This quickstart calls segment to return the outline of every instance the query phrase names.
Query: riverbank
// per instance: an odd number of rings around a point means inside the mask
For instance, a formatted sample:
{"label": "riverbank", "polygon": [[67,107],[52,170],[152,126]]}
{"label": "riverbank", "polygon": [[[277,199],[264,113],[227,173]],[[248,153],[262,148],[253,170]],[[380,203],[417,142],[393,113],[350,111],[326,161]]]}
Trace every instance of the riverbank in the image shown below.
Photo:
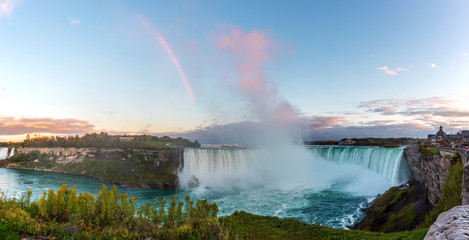
{"label": "riverbank", "polygon": [[17,200],[0,198],[0,239],[133,239],[284,239],[423,239],[428,229],[387,234],[372,232],[335,229],[314,224],[303,223],[297,220],[255,215],[244,212],[236,212],[229,216],[217,217],[218,207],[216,203],[209,203],[204,200],[191,201],[188,197],[183,201],[177,203],[173,197],[169,202],[162,200],[156,203],[149,203],[137,209],[135,204],[138,198],[120,194],[116,187],[109,190],[103,186],[98,196],[92,195],[87,193],[77,194],[78,189],[68,188],[64,185],[56,192],[50,190],[44,193],[43,197],[37,201],[31,201],[31,192],[26,193],[23,197]]}
{"label": "riverbank", "polygon": [[121,149],[97,149],[83,148],[79,149],[71,148],[19,148],[15,155],[0,163],[0,167],[18,169],[23,169],[81,175],[90,177],[126,188],[143,188],[166,189],[174,189],[178,187],[177,176],[177,170],[182,161],[183,148],[178,148],[154,149],[150,150],[132,149],[125,151]]}

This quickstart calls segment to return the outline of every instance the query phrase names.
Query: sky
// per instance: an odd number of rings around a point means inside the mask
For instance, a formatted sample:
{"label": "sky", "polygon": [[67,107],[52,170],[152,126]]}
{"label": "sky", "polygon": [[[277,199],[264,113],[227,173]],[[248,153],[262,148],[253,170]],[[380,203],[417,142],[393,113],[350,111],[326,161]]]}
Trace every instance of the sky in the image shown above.
{"label": "sky", "polygon": [[425,137],[442,125],[449,134],[469,127],[469,1],[207,1],[184,0],[165,1],[64,1],[0,0],[0,141],[21,140],[28,133],[41,133],[45,135],[70,135],[104,131],[113,134],[147,134],[180,136],[206,143],[247,143],[253,132],[269,118],[281,119],[293,115],[302,128],[302,136],[309,140],[340,139],[346,137],[405,137]]}

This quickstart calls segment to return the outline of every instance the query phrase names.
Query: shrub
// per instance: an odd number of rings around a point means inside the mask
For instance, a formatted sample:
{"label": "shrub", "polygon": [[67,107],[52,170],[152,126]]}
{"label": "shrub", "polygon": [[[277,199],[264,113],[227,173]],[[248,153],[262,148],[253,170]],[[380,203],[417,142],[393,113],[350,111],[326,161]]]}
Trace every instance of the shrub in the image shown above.
{"label": "shrub", "polygon": [[7,240],[16,240],[20,239],[20,235],[19,232],[16,231],[14,226],[11,222],[6,220],[2,218],[0,221],[0,239]]}

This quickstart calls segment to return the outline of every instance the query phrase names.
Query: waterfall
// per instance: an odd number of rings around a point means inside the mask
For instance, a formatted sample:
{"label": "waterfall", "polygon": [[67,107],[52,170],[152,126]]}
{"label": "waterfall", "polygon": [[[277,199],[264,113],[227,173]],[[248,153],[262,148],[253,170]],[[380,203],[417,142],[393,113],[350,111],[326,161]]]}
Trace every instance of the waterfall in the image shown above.
{"label": "waterfall", "polygon": [[394,185],[396,185],[406,181],[410,174],[409,166],[405,158],[403,149],[393,149],[373,147],[310,147],[309,149],[315,155],[340,164],[351,164],[361,166],[371,170],[383,176]]}
{"label": "waterfall", "polygon": [[[182,188],[187,187],[189,181],[196,179],[203,185],[233,186],[258,185],[270,184],[275,181],[280,181],[284,180],[294,184],[304,184],[304,182],[315,182],[319,184],[331,184],[349,179],[351,175],[356,176],[366,174],[361,170],[375,173],[385,179],[389,184],[396,185],[407,181],[410,171],[402,149],[391,149],[372,147],[300,147],[290,150],[284,153],[283,149],[278,150],[254,149],[231,149],[209,148],[185,148],[184,153],[184,164],[179,170],[179,181]],[[297,161],[300,157],[303,161]],[[367,176],[362,176],[365,180]]]}
{"label": "waterfall", "polygon": [[8,158],[10,158],[14,156],[15,152],[15,148],[12,148]]}
{"label": "waterfall", "polygon": [[4,147],[0,147],[0,160],[3,160],[8,158],[8,148]]}
{"label": "waterfall", "polygon": [[202,148],[186,148],[184,151],[184,163],[179,175],[179,180],[183,187],[194,177],[202,181],[217,177],[222,175],[224,180],[229,181],[236,181],[235,178],[241,175],[248,174],[254,162],[257,158],[256,156],[257,152],[254,150],[242,149],[244,150],[232,149]]}

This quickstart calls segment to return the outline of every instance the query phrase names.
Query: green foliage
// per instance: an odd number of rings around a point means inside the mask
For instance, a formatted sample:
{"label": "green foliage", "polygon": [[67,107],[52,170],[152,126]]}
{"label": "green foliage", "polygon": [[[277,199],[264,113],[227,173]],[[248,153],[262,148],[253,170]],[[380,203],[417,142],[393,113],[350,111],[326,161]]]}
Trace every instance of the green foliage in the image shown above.
{"label": "green foliage", "polygon": [[462,163],[462,159],[459,153],[458,152],[454,152],[451,158],[452,158],[452,162],[453,164],[458,163]]}
{"label": "green foliage", "polygon": [[[70,188],[64,185],[56,192],[49,190],[37,201],[30,202],[31,192],[26,193],[20,200],[7,199],[4,195],[0,196],[0,239],[20,239],[21,235],[31,236],[44,235],[58,239],[207,239],[379,239],[423,239],[428,229],[421,229],[413,231],[386,234],[375,232],[335,229],[328,227],[311,224],[303,223],[293,219],[280,219],[276,217],[258,216],[243,212],[236,212],[230,216],[217,218],[218,206],[214,203],[208,203],[204,200],[199,200],[195,203],[187,196],[183,202],[177,202],[173,196],[168,207],[165,200],[161,200],[157,203],[147,203],[136,210],[135,204],[138,199],[120,193],[114,185],[110,191],[103,185],[98,196],[86,193],[77,193],[76,187]],[[412,205],[399,212],[400,218],[412,221]],[[399,202],[403,195],[397,194],[390,199],[394,202]]]}
{"label": "green foliage", "polygon": [[14,226],[11,222],[6,220],[2,218],[0,221],[0,239],[7,240],[18,240],[20,239],[20,235],[18,231],[16,231]]}
{"label": "green foliage", "polygon": [[420,222],[424,215],[423,211],[418,213],[415,211],[414,204],[417,200],[415,197],[419,190],[419,186],[414,186],[406,187],[399,186],[391,188],[378,198],[376,199],[371,208],[367,209],[367,216],[355,226],[357,229],[369,231],[392,232],[410,230],[416,227]]}
{"label": "green foliage", "polygon": [[383,145],[380,147],[389,148],[399,148],[399,145],[395,143],[387,143]]}
{"label": "green foliage", "polygon": [[441,213],[447,211],[457,205],[461,205],[462,201],[461,193],[462,189],[463,164],[459,161],[449,169],[448,176],[443,187],[442,194],[443,200],[436,205],[427,215],[425,221],[425,226],[431,226],[436,220]]}
{"label": "green foliage", "polygon": [[406,206],[397,212],[397,213],[389,215],[389,216],[386,222],[383,226],[383,232],[391,232],[396,230],[397,229],[401,229],[405,227],[406,226],[411,226],[411,225],[414,221],[416,217],[416,213],[414,209],[414,204],[412,203]]}
{"label": "green foliage", "polygon": [[293,219],[280,219],[276,217],[258,216],[240,211],[242,212],[236,212],[230,216],[220,217],[220,223],[230,228],[229,239],[316,239],[320,240],[327,239],[399,239],[405,239],[412,240],[423,239],[429,229],[421,229],[412,231],[386,234],[377,232],[370,232],[351,230],[334,229],[329,227],[303,223]]}
{"label": "green foliage", "polygon": [[327,140],[323,141],[305,141],[304,144],[309,145],[337,145],[338,143],[338,141],[336,140]]}
{"label": "green foliage", "polygon": [[397,146],[417,144],[423,141],[423,139],[413,138],[352,138],[351,140],[355,142],[353,146],[374,146],[387,147],[391,147],[393,148]]}
{"label": "green foliage", "polygon": [[[179,239],[183,238],[192,239],[219,239],[224,237],[226,229],[219,225],[217,217],[219,207],[214,203],[208,203],[204,200],[198,200],[196,205],[184,206],[184,202],[177,202],[173,195],[167,210],[165,200],[159,200],[159,206],[155,203],[147,203],[139,209],[136,208],[137,197],[129,197],[119,192],[115,185],[109,191],[104,184],[97,196],[87,193],[77,193],[76,187],[69,188],[64,184],[57,192],[49,190],[43,194],[39,200],[31,202],[31,191],[26,192],[19,200],[13,199],[7,199],[3,194],[0,198],[0,239],[19,239],[19,235],[23,233],[31,235],[44,234],[57,237],[59,239],[141,239],[148,236],[166,239]],[[186,197],[189,203],[191,198]]]}
{"label": "green foliage", "polygon": [[[32,151],[31,153],[25,154],[16,154],[10,158],[8,158],[8,161],[12,163],[16,163],[21,164],[22,167],[27,168],[35,168],[37,167],[45,169],[49,169],[55,166],[56,164],[56,157],[46,154],[40,154],[36,151]],[[37,160],[36,162],[34,161]]]}
{"label": "green foliage", "polygon": [[35,138],[18,143],[0,143],[2,147],[60,147],[68,148],[66,147],[87,148],[121,148],[125,149],[134,148],[138,148],[149,149],[165,147],[200,147],[200,143],[197,141],[191,142],[190,140],[179,137],[177,138],[173,138],[166,136],[160,137],[148,135],[142,135],[128,136],[134,139],[131,141],[121,141],[120,136],[113,136],[103,132],[99,133],[86,134],[83,136],[77,136],[62,137],[58,136],[52,137],[45,137]]}
{"label": "green foliage", "polygon": [[439,150],[435,148],[427,147],[426,145],[422,144],[420,146],[419,144],[418,152],[424,155],[432,156],[433,155],[440,155],[440,151]]}

